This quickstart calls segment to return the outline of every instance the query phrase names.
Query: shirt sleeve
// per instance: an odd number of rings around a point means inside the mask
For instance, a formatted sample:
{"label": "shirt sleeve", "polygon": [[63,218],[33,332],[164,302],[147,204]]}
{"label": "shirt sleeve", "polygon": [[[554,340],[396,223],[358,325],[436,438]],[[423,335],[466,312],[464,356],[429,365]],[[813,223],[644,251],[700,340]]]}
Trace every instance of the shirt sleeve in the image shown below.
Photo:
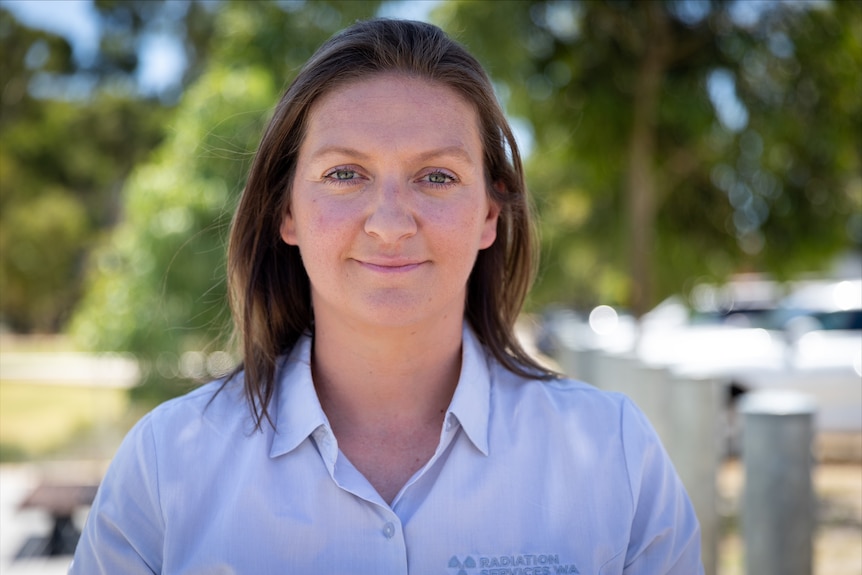
{"label": "shirt sleeve", "polygon": [[159,499],[157,456],[152,427],[152,417],[148,414],[129,433],[122,443],[102,481],[88,516],[68,575],[148,575],[161,573],[164,532],[164,522]]}
{"label": "shirt sleeve", "polygon": [[626,553],[623,575],[684,575],[703,574],[700,528],[691,502],[670,460],[657,435],[642,412],[627,399],[623,405],[621,422],[626,464],[628,468],[634,511],[629,544]]}

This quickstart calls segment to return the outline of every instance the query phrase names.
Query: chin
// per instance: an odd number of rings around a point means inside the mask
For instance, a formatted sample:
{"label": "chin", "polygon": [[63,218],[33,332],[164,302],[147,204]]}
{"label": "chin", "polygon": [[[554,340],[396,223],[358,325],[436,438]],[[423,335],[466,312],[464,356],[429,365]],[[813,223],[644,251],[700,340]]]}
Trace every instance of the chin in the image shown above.
{"label": "chin", "polygon": [[438,302],[434,302],[432,297],[427,296],[422,298],[374,298],[378,301],[371,302],[362,315],[366,323],[385,328],[402,328],[426,325],[454,315],[460,318],[463,314],[463,308],[455,309],[451,307],[440,306]]}

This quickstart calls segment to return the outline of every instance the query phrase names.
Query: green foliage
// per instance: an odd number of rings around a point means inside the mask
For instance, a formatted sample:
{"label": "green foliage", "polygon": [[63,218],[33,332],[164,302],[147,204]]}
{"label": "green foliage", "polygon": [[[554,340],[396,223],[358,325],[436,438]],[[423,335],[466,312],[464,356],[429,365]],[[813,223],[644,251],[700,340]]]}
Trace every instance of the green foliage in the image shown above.
{"label": "green foliage", "polygon": [[[462,39],[488,66],[511,115],[527,121],[533,132],[533,151],[527,163],[528,180],[536,196],[542,224],[544,264],[534,296],[535,303],[559,302],[586,307],[601,303],[631,305],[638,314],[669,294],[684,292],[696,278],[720,280],[737,271],[769,271],[782,278],[823,268],[837,252],[862,245],[860,139],[862,132],[862,4],[851,2],[808,5],[732,2],[566,2],[446,2],[437,13],[445,27],[462,31]],[[709,91],[731,86],[725,105],[737,102],[743,118],[722,118]],[[652,286],[656,289],[642,302],[635,296]],[[638,264],[647,264],[648,275],[637,275]]]}
{"label": "green foliage", "polygon": [[148,162],[137,166],[123,190],[123,218],[91,258],[92,267],[85,298],[76,313],[71,330],[87,348],[134,352],[145,366],[145,385],[136,390],[138,397],[156,402],[187,389],[189,380],[204,379],[219,373],[211,360],[223,357],[231,330],[225,283],[226,240],[231,216],[260,137],[280,93],[294,73],[327,37],[357,18],[373,16],[374,3],[317,2],[304,5],[236,2],[223,4],[215,19],[214,53],[204,72],[183,95],[167,137]]}
{"label": "green foliage", "polygon": [[208,51],[213,19],[201,2],[184,3],[146,0],[122,1],[101,0],[95,3],[100,21],[100,51],[93,59],[74,58],[72,48],[64,38],[21,25],[5,6],[0,5],[0,93],[3,97],[0,125],[0,324],[17,332],[54,332],[62,329],[80,295],[85,259],[102,232],[117,222],[121,206],[119,192],[128,173],[163,137],[172,94],[161,94],[162,101],[136,92],[137,46],[147,34],[172,33],[186,46],[186,81],[196,76]]}
{"label": "green foliage", "polygon": [[115,220],[119,185],[134,164],[159,140],[163,109],[150,101],[133,99],[128,95],[98,92],[89,100],[42,100],[33,94],[62,78],[70,82],[77,68],[71,57],[71,48],[64,39],[20,25],[5,9],[0,9],[0,48],[5,56],[0,62],[3,107],[0,119],[0,306],[0,322],[17,331],[54,332],[61,327],[80,292],[82,262],[100,230]]}
{"label": "green foliage", "polygon": [[178,97],[184,87],[200,75],[207,62],[214,30],[214,4],[208,0],[193,0],[186,2],[171,0],[95,0],[94,4],[101,21],[100,49],[94,62],[89,66],[89,70],[115,83],[128,84],[139,65],[139,46],[147,37],[169,36],[183,45],[186,67],[182,81],[176,89],[159,95],[164,99],[172,101]]}
{"label": "green foliage", "polygon": [[[825,264],[834,252],[860,243],[862,220],[860,73],[862,69],[862,7],[853,1],[807,6],[765,3],[754,20],[736,13],[750,2],[571,2],[535,1],[442,2],[434,17],[488,66],[510,115],[529,127],[533,138],[527,169],[542,221],[544,263],[533,304],[632,304],[639,283],[654,284],[648,303],[687,289],[695,278],[721,279],[740,269],[770,271],[784,277]],[[0,9],[4,106],[0,126],[0,227],[2,319],[21,329],[57,327],[76,298],[82,268],[87,270],[86,293],[70,327],[88,348],[135,352],[143,361],[147,383],[135,392],[156,401],[218,371],[230,330],[224,279],[225,242],[231,215],[263,127],[282,89],[323,40],[356,19],[374,15],[379,3],[350,1],[190,3],[184,13],[165,19],[179,3],[98,1],[96,5],[108,23],[99,59],[90,71],[113,79],[89,101],[35,100],[27,89],[41,72],[64,75],[75,69],[68,43],[17,25]],[[174,109],[121,89],[135,62],[129,39],[163,26],[184,30],[191,83]],[[721,115],[709,92],[723,76],[746,118],[736,124]],[[639,279],[631,264],[643,247],[650,278]],[[654,202],[635,219],[635,200],[645,194]],[[648,233],[639,247],[634,229],[646,223]],[[100,233],[116,222],[89,257],[85,257]],[[652,77],[645,72],[650,57],[659,63]]]}
{"label": "green foliage", "polygon": [[123,193],[125,217],[93,255],[94,272],[85,298],[77,312],[73,330],[88,347],[102,350],[167,353],[201,349],[217,334],[224,331],[224,261],[225,241],[233,204],[262,125],[264,112],[271,106],[275,93],[271,75],[262,69],[251,67],[233,70],[219,67],[205,73],[185,95],[170,134],[149,162],[138,167],[127,182]]}

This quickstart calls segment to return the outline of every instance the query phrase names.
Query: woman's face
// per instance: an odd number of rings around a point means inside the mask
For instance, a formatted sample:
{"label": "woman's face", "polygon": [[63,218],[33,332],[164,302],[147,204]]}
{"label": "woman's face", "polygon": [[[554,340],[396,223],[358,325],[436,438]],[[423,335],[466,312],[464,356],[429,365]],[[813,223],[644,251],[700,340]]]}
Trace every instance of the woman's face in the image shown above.
{"label": "woman's face", "polygon": [[384,74],[346,84],[324,95],[312,108],[304,141],[300,149],[289,208],[281,227],[281,237],[286,243],[298,246],[310,280],[315,321],[334,320],[360,326],[407,326],[440,319],[463,318],[466,284],[479,250],[489,247],[495,241],[498,207],[487,198],[478,116],[472,105],[451,88],[427,80],[392,74]]}

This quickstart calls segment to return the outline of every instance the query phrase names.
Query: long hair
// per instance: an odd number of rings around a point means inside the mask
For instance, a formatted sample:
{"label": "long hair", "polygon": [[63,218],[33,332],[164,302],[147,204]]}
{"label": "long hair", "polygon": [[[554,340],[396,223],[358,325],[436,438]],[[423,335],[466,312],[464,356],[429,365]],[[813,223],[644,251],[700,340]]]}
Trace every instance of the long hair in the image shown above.
{"label": "long hair", "polygon": [[290,351],[302,334],[312,332],[313,316],[309,281],[297,247],[284,244],[278,231],[290,201],[292,180],[311,109],[320,96],[348,82],[391,71],[448,85],[474,105],[479,117],[488,197],[501,207],[495,243],[480,252],[468,281],[465,315],[481,343],[511,372],[532,377],[549,378],[556,375],[537,363],[521,347],[514,334],[514,325],[534,277],[537,260],[536,241],[520,155],[512,131],[496,98],[490,80],[476,59],[434,25],[412,21],[376,19],[360,22],[335,35],[318,49],[286,90],[264,134],[231,226],[228,254],[228,285],[236,332],[242,348],[242,362],[233,375],[243,374],[245,393],[257,428],[270,419],[267,408],[274,394],[277,358]]}

